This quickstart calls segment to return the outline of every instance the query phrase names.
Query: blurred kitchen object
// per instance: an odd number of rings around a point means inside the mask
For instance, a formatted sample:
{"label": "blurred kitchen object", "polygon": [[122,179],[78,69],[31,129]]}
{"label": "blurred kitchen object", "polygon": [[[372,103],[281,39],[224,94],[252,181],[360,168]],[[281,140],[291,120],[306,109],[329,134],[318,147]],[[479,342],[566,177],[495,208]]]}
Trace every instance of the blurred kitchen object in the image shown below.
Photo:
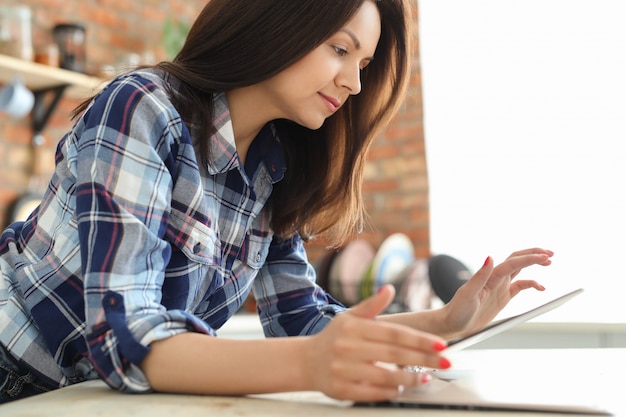
{"label": "blurred kitchen object", "polygon": [[53,34],[59,49],[60,59],[59,65],[61,68],[84,73],[86,69],[86,46],[85,27],[81,25],[72,23],[57,24],[53,29]]}
{"label": "blurred kitchen object", "polygon": [[24,84],[20,77],[16,76],[0,90],[0,112],[5,113],[14,118],[20,118],[25,116],[32,110],[34,103],[34,95]]}
{"label": "blurred kitchen object", "polygon": [[164,24],[162,36],[163,47],[169,60],[173,60],[184,44],[188,33],[190,29],[190,25],[188,23],[173,19],[170,15],[166,20]]}
{"label": "blurred kitchen object", "polygon": [[142,54],[134,53],[129,53],[125,55],[113,65],[107,64],[101,66],[98,75],[99,76],[104,79],[109,79],[124,73],[135,69],[140,66],[148,65],[152,65],[156,63],[156,56],[151,50],[145,50]]}
{"label": "blurred kitchen object", "polygon": [[470,279],[473,274],[466,265],[456,258],[445,254],[431,256],[428,267],[428,273],[432,288],[436,295],[446,304],[452,299],[458,289]]}
{"label": "blurred kitchen object", "polygon": [[59,67],[60,61],[59,53],[59,49],[57,45],[53,43],[43,43],[35,46],[34,61],[38,63],[55,67]]}
{"label": "blurred kitchen object", "polygon": [[32,30],[31,26],[32,14],[31,9],[27,6],[2,6],[0,9],[0,54],[8,55],[14,57],[30,61],[34,60],[33,59]]}

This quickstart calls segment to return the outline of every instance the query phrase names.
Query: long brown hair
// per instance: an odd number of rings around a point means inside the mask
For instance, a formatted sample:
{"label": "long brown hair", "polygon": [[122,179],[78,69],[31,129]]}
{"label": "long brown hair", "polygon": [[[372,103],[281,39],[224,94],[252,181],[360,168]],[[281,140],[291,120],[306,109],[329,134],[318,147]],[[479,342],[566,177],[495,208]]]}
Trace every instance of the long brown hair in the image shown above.
{"label": "long brown hair", "polygon": [[[316,234],[325,234],[330,244],[338,244],[362,226],[364,215],[361,187],[366,154],[374,137],[390,119],[402,100],[408,77],[409,63],[409,8],[405,0],[376,0],[381,19],[381,35],[374,59],[361,73],[361,93],[353,96],[318,130],[311,130],[286,120],[274,121],[287,159],[287,171],[283,180],[276,184],[270,201],[272,213],[271,227],[277,236],[287,238],[297,233],[305,240]],[[366,0],[210,0],[194,23],[181,50],[172,62],[160,62],[155,67],[181,80],[180,88],[169,92],[173,103],[185,121],[200,123],[197,147],[202,164],[206,167],[209,145],[206,139],[213,131],[213,98],[215,94],[254,84],[271,77],[293,64],[343,27]]]}

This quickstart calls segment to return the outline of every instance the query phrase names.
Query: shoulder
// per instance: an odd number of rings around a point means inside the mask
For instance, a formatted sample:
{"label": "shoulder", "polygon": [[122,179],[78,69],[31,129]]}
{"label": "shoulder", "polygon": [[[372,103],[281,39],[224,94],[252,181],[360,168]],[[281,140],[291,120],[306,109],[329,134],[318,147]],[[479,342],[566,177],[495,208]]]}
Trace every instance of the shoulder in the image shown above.
{"label": "shoulder", "polygon": [[184,149],[190,158],[194,157],[191,136],[180,115],[169,98],[167,84],[162,73],[151,70],[140,70],[121,75],[110,81],[93,99],[74,127],[72,136],[80,147],[104,143],[110,143],[105,148],[125,152],[131,149],[145,149],[137,154],[143,154],[155,148],[162,159],[170,158],[171,152],[180,152]]}
{"label": "shoulder", "polygon": [[150,116],[154,117],[158,115],[164,116],[168,119],[178,118],[179,116],[170,99],[167,90],[167,83],[162,73],[154,70],[139,70],[121,75],[110,81],[94,98],[86,113],[87,115],[108,116],[118,114],[127,119],[138,114],[146,117]]}

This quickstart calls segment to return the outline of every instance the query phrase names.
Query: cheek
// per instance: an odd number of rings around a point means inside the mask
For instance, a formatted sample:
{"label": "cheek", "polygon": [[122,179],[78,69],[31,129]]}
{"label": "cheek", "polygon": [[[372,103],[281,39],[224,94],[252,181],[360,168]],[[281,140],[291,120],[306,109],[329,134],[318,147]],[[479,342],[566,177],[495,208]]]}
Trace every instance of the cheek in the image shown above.
{"label": "cheek", "polygon": [[288,68],[285,72],[289,77],[304,86],[312,86],[321,87],[328,83],[333,78],[333,74],[338,70],[335,67],[336,63],[331,60],[320,50],[315,50]]}
{"label": "cheek", "polygon": [[312,71],[299,71],[284,75],[279,86],[277,86],[277,90],[284,99],[289,100],[303,99],[319,91],[323,87],[323,83],[320,80],[319,74]]}

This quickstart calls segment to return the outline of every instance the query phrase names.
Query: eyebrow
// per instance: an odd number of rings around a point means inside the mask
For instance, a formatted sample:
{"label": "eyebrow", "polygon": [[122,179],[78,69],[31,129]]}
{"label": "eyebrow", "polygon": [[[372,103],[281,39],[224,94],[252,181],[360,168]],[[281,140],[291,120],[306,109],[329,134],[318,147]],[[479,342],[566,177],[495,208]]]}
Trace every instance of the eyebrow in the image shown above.
{"label": "eyebrow", "polygon": [[361,48],[361,45],[359,40],[355,34],[350,29],[346,28],[342,28],[341,31],[342,31],[349,35],[353,42],[357,50]]}
{"label": "eyebrow", "polygon": [[[347,34],[352,40],[356,49],[359,50],[361,49],[361,44],[359,40],[355,34],[350,29],[346,28],[343,28],[339,30]],[[375,58],[373,56],[371,57],[365,58],[370,61],[371,61]]]}

